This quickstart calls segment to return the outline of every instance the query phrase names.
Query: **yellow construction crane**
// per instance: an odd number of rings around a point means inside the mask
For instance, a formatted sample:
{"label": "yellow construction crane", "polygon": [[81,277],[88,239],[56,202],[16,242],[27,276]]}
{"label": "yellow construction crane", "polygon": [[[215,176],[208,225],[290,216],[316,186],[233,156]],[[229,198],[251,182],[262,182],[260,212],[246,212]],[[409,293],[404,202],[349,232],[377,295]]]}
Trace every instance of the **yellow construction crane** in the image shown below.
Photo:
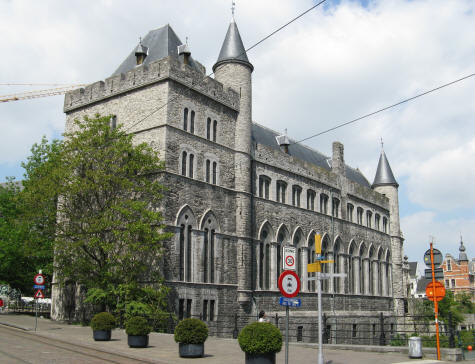
{"label": "yellow construction crane", "polygon": [[0,86],[62,86],[48,89],[36,90],[18,93],[4,95],[0,95],[0,102],[18,101],[20,100],[38,98],[64,94],[67,92],[77,88],[86,86],[86,84],[49,84],[45,83],[41,84],[39,83],[35,84],[7,83],[0,83]]}

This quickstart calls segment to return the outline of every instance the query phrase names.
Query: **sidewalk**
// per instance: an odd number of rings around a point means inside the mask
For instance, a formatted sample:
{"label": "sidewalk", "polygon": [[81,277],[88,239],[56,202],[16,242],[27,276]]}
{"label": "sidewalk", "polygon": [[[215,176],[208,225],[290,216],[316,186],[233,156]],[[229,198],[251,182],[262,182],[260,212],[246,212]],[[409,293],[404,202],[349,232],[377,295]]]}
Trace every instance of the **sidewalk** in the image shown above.
{"label": "sidewalk", "polygon": [[[237,340],[209,337],[205,344],[205,358],[183,359],[178,356],[178,345],[174,342],[173,335],[156,333],[150,333],[149,347],[144,349],[130,349],[127,344],[127,337],[124,330],[117,329],[112,332],[112,340],[108,342],[95,342],[92,338],[92,331],[90,327],[84,327],[76,325],[69,325],[45,319],[38,318],[38,326],[35,334],[44,337],[63,341],[90,348],[98,349],[107,352],[119,354],[135,359],[141,359],[163,364],[188,363],[205,363],[210,364],[235,363],[244,363],[244,354],[240,349]],[[382,353],[332,349],[324,348],[325,363],[338,364],[377,364],[416,363],[420,364],[439,363],[449,363],[447,362],[432,360],[435,358],[427,357],[422,360],[410,360],[406,354],[398,353]],[[317,353],[316,345],[311,344],[291,343],[289,347],[289,363],[295,364],[304,363],[317,363]],[[35,317],[26,315],[0,314],[0,324],[8,325],[30,331],[34,333]],[[284,364],[285,356],[283,347],[281,352],[277,354],[277,364]]]}

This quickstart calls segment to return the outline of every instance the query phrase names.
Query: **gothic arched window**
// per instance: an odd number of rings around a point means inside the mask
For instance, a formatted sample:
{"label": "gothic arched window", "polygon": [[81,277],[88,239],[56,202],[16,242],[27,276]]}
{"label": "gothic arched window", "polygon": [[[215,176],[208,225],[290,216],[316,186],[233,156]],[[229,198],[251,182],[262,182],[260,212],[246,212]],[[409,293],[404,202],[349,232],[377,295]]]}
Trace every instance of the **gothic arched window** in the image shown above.
{"label": "gothic arched window", "polygon": [[207,140],[211,140],[211,118],[208,117],[207,119],[206,130],[206,136]]}
{"label": "gothic arched window", "polygon": [[192,110],[191,112],[190,119],[190,133],[194,134],[194,125],[195,115],[195,111]]}
{"label": "gothic arched window", "polygon": [[183,120],[183,128],[186,132],[188,128],[188,108],[186,108],[184,109]]}
{"label": "gothic arched window", "polygon": [[187,152],[185,151],[183,151],[182,154],[181,166],[182,166],[181,170],[181,174],[184,176],[186,176],[187,168],[186,170],[187,156]]}

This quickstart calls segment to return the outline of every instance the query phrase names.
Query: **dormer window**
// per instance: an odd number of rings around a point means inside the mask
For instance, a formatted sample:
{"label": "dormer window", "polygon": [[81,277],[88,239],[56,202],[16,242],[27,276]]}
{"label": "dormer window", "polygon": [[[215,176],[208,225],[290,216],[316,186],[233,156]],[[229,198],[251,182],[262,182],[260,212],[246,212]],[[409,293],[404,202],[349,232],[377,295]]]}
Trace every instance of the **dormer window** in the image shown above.
{"label": "dormer window", "polygon": [[136,65],[140,65],[143,64],[144,61],[147,56],[148,52],[148,48],[143,45],[142,42],[141,38],[140,37],[139,44],[135,49]]}

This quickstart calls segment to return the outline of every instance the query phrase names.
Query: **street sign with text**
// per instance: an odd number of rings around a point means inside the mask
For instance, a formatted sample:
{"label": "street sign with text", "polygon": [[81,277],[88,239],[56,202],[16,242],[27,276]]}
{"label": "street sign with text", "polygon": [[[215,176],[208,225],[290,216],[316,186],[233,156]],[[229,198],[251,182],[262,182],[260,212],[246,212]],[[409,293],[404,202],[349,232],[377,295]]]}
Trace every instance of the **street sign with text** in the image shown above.
{"label": "street sign with text", "polygon": [[301,305],[301,299],[294,298],[280,297],[279,302],[280,305],[283,306],[296,307],[300,307]]}
{"label": "street sign with text", "polygon": [[296,270],[296,248],[294,247],[284,246],[283,251],[283,270]]}

